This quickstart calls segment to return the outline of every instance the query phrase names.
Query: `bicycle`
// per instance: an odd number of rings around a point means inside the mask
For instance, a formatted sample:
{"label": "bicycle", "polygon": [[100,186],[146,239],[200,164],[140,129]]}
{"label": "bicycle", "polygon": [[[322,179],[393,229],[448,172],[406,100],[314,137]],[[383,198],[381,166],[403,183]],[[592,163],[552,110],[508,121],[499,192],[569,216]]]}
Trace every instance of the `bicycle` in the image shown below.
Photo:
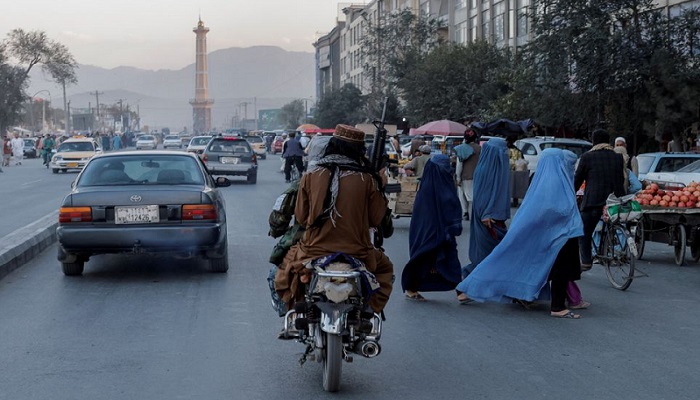
{"label": "bicycle", "polygon": [[[608,199],[608,206],[604,211],[598,244],[594,233],[592,246],[596,254],[594,258],[605,268],[606,276],[614,288],[624,291],[631,285],[635,271],[635,263],[638,252],[635,240],[641,212],[633,211],[634,194],[618,198],[612,195]],[[609,212],[614,205],[614,213]]]}

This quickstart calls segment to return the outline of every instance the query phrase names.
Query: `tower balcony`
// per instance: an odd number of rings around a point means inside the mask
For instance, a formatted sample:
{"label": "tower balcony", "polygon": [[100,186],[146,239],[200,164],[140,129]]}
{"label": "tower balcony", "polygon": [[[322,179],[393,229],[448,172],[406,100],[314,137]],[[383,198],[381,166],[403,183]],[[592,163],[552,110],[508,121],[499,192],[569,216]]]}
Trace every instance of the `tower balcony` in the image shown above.
{"label": "tower balcony", "polygon": [[194,106],[205,106],[210,105],[214,103],[214,99],[198,99],[194,98],[196,99],[190,99],[188,103]]}

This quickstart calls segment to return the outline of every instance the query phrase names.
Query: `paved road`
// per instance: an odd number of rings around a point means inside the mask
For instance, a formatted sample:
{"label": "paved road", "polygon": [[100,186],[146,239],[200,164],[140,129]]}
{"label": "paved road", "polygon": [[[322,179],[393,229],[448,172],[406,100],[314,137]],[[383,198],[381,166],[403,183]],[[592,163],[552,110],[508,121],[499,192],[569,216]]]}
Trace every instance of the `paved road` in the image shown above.
{"label": "paved road", "polygon": [[57,210],[64,195],[70,191],[70,184],[77,175],[77,171],[70,171],[66,173],[53,174],[50,169],[44,167],[40,158],[34,159],[25,159],[20,166],[3,167],[4,172],[0,174],[0,202],[2,216],[0,226],[0,238],[44,216]]}
{"label": "paved road", "polygon": [[[312,362],[300,368],[297,361],[302,345],[274,340],[281,323],[271,310],[265,277],[269,268],[266,260],[275,241],[266,236],[268,210],[284,186],[277,157],[262,161],[258,185],[237,184],[224,189],[227,199],[231,269],[227,275],[207,273],[199,262],[145,257],[99,256],[87,263],[84,277],[64,277],[55,258],[55,247],[0,281],[0,399],[233,399],[328,398],[322,391],[320,367]],[[599,266],[586,273],[580,287],[593,306],[579,321],[549,318],[546,305],[532,312],[513,305],[487,304],[457,305],[453,293],[428,293],[425,304],[405,300],[397,288],[388,306],[381,355],[372,361],[356,357],[354,363],[343,365],[342,398],[357,399],[562,399],[697,399],[700,346],[696,345],[700,322],[695,308],[700,300],[700,268],[696,265],[676,267],[668,247],[651,243],[646,251],[648,260],[638,266],[647,276],[637,279],[626,293],[612,289]],[[408,257],[408,218],[397,219],[395,236],[387,241],[387,251],[400,272]],[[461,260],[466,263],[467,231],[459,240]]]}

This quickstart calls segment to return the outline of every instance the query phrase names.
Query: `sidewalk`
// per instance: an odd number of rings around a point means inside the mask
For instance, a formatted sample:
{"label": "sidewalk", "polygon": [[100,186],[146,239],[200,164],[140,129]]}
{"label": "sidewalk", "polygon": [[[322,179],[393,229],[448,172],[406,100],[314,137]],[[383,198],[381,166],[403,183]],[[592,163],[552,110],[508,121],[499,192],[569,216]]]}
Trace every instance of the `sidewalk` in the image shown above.
{"label": "sidewalk", "polygon": [[56,211],[30,224],[11,233],[0,239],[0,279],[1,279],[39,254],[51,245],[56,241],[56,236],[55,232],[58,225],[58,211]]}

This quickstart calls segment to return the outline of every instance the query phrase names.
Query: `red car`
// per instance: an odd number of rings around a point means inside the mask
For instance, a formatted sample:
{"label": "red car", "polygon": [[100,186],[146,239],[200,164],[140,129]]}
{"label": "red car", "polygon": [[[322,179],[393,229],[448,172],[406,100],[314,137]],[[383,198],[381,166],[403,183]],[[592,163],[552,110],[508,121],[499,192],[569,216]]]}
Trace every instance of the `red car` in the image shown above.
{"label": "red car", "polygon": [[272,146],[272,150],[273,154],[281,153],[283,152],[283,148],[284,138],[281,136],[276,136],[273,141]]}

